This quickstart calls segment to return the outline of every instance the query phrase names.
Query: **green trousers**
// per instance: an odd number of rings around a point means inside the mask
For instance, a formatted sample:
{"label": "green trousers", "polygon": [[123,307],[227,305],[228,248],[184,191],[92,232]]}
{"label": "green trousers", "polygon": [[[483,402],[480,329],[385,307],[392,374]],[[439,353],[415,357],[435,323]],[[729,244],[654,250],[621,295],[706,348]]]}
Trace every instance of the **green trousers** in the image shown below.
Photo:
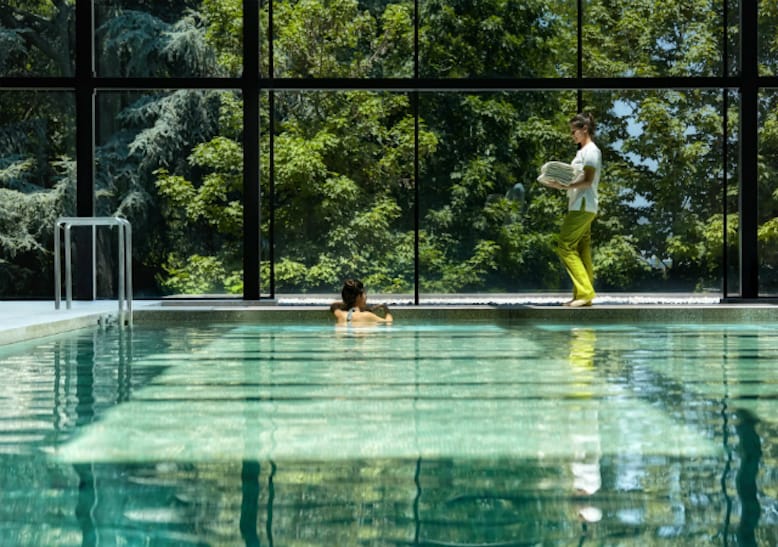
{"label": "green trousers", "polygon": [[573,283],[573,299],[591,300],[596,296],[593,286],[594,278],[591,251],[591,225],[597,214],[584,211],[568,211],[563,221],[559,236],[557,251]]}

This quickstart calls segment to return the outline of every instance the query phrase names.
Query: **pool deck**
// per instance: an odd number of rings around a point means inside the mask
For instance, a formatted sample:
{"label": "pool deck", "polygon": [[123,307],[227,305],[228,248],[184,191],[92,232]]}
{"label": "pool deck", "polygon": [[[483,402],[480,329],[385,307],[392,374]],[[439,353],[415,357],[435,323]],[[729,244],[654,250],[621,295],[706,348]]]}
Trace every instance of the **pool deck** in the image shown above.
{"label": "pool deck", "polygon": [[[573,309],[562,306],[567,294],[486,294],[425,296],[418,305],[395,295],[371,295],[371,302],[385,302],[392,306],[395,320],[491,320],[500,319],[573,323],[673,322],[710,323],[778,323],[778,303],[774,300],[722,303],[717,295],[663,294],[652,293],[639,295],[605,294],[598,296],[593,307]],[[278,323],[309,321],[329,321],[328,304],[335,299],[334,295],[282,296],[274,300],[246,301],[236,299],[198,300],[177,299],[161,300],[137,300],[133,302],[133,322],[138,324],[200,321]],[[62,303],[61,309],[56,310],[53,301],[0,301],[0,345],[35,339],[81,328],[116,323],[119,309],[116,300],[74,301],[70,310]]]}

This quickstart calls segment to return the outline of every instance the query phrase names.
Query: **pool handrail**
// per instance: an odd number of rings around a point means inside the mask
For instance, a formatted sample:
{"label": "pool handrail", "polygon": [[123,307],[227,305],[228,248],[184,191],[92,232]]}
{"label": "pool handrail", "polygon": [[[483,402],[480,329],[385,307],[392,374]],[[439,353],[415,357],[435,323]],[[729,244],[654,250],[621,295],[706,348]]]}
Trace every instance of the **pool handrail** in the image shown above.
{"label": "pool handrail", "polygon": [[118,308],[120,325],[125,326],[125,306],[128,317],[128,324],[131,328],[133,323],[132,308],[133,291],[132,286],[132,233],[131,224],[126,218],[119,216],[111,217],[60,217],[56,220],[54,232],[55,309],[60,309],[61,303],[61,249],[60,233],[64,231],[65,260],[66,308],[72,309],[72,274],[70,230],[73,226],[88,226],[92,228],[92,299],[97,300],[96,247],[96,227],[101,226],[118,226],[118,259],[119,263],[118,280]]}

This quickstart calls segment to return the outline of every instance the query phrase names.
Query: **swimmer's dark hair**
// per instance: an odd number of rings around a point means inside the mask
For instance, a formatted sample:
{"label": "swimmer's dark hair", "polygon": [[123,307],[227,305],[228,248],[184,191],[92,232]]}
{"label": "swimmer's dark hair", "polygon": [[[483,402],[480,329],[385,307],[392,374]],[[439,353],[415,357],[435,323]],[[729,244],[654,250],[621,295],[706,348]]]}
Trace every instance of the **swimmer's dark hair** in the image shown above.
{"label": "swimmer's dark hair", "polygon": [[350,309],[354,307],[359,296],[365,292],[363,283],[357,279],[348,279],[344,281],[341,293],[343,304],[343,309]]}

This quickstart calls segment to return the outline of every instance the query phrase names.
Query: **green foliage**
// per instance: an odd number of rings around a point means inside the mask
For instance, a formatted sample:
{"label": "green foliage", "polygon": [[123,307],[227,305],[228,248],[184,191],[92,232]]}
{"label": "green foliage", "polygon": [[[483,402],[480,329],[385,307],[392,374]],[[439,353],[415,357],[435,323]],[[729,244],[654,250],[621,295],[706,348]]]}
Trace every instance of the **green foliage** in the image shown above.
{"label": "green foliage", "polygon": [[178,8],[184,15],[176,21],[170,22],[148,9],[138,10],[129,8],[109,10],[104,14],[104,21],[96,30],[100,74],[110,76],[150,76],[161,77],[222,76],[211,41],[206,40],[206,29],[209,22],[199,12],[183,7]]}
{"label": "green foliage", "polygon": [[376,22],[374,17],[366,11],[360,11],[357,0],[291,0],[287,2],[279,2],[275,5],[274,20],[274,44],[276,75],[286,77],[354,77],[367,76],[370,63],[366,46],[376,33]]}
{"label": "green foliage", "polygon": [[0,74],[7,74],[13,72],[13,68],[15,59],[23,55],[26,49],[23,38],[20,32],[15,29],[5,29],[0,26]]}
{"label": "green foliage", "polygon": [[205,40],[212,51],[216,52],[218,66],[222,67],[227,75],[237,75],[241,73],[242,69],[242,0],[203,0],[201,9],[204,17],[208,22],[205,34]]}
{"label": "green foliage", "polygon": [[[162,267],[166,275],[159,278],[160,286],[175,293],[202,294],[227,291],[232,292],[242,290],[241,273],[242,266],[239,241],[242,235],[242,223],[243,207],[239,196],[242,185],[242,151],[237,142],[218,136],[208,142],[196,145],[188,160],[190,166],[203,173],[198,185],[180,175],[172,175],[165,169],[160,169],[155,172],[157,176],[156,186],[166,205],[165,212],[169,229],[179,240],[177,251],[169,254]],[[208,232],[207,240],[199,239],[194,241],[185,234],[192,232]],[[212,254],[202,255],[202,250],[208,250]]]}
{"label": "green foliage", "polygon": [[229,272],[218,258],[210,256],[191,255],[184,259],[172,252],[163,267],[166,275],[161,281],[161,286],[173,294],[190,295],[198,295],[224,292],[237,293],[242,292],[242,279],[239,272]]}
{"label": "green foliage", "polygon": [[[344,277],[357,275],[381,284],[372,286],[370,290],[407,290],[412,284],[413,265],[405,254],[397,257],[398,241],[407,241],[412,204],[406,202],[412,176],[413,126],[407,95],[360,92],[325,93],[279,94],[277,98],[278,111],[284,114],[275,139],[275,159],[276,225],[285,228],[276,248],[280,258],[276,268],[276,285],[279,290],[332,290],[337,288]],[[421,155],[435,147],[435,139],[421,125]],[[288,265],[306,264],[306,272]],[[395,274],[398,264],[402,264],[402,270]]]}
{"label": "green foliage", "polygon": [[712,75],[720,73],[720,18],[710,15],[719,11],[720,2],[713,0],[697,0],[682,2],[671,0],[635,0],[627,3],[613,0],[599,0],[587,3],[583,31],[586,56],[584,62],[587,76],[637,76],[641,77],[687,75]]}
{"label": "green foliage", "polygon": [[71,38],[75,29],[75,0],[62,0],[54,2],[49,0],[4,0],[0,9],[0,69],[0,75],[9,76],[72,76],[74,71],[72,44]]}
{"label": "green foliage", "polygon": [[53,292],[53,232],[55,219],[60,215],[73,214],[75,206],[75,163],[71,160],[72,154],[69,132],[73,122],[72,111],[66,96],[60,93],[5,91],[0,94],[0,191],[0,297],[34,296],[50,298]]}
{"label": "green foliage", "polygon": [[[422,291],[559,290],[567,281],[554,251],[556,233],[566,205],[564,194],[543,188],[534,180],[540,164],[551,159],[570,161],[575,153],[566,124],[577,108],[575,92],[474,92],[274,91],[274,110],[262,109],[261,181],[263,257],[274,244],[276,289],[282,292],[336,290],[344,276],[360,276],[373,291],[406,292],[413,290],[416,207],[420,216],[419,263]],[[99,92],[100,141],[97,148],[96,205],[98,214],[125,214],[135,225],[139,268],[158,285],[149,290],[176,293],[239,292],[242,288],[242,102],[239,94],[214,90],[181,90],[170,92]],[[582,99],[598,120],[597,142],[605,153],[600,212],[593,235],[598,287],[609,291],[717,286],[723,250],[721,90],[586,91]],[[567,0],[430,1],[419,3],[420,73],[430,78],[565,77],[575,76],[576,4]],[[48,262],[50,211],[72,208],[72,172],[61,169],[73,155],[67,100],[4,91],[0,127],[1,291],[23,291],[35,284],[35,272]],[[413,2],[361,2],[357,0],[287,0],[273,3],[273,76],[287,78],[407,78],[414,74]],[[154,3],[130,1],[101,6],[97,50],[101,76],[235,76],[242,71],[242,4],[240,0],[169,0]],[[720,75],[722,66],[719,1],[593,0],[584,3],[584,76],[639,76]],[[0,11],[0,73],[72,75],[73,65],[61,29],[72,29],[74,2],[10,1]],[[759,237],[763,287],[777,288],[778,210],[778,93],[765,89],[760,96]],[[760,73],[776,74],[778,14],[774,2],[760,1]],[[737,154],[728,154],[727,235],[730,250],[737,239]],[[273,189],[269,183],[269,121],[273,116]],[[260,37],[263,76],[269,72],[267,36]],[[737,123],[736,104],[729,114],[731,135]],[[419,177],[415,180],[414,151],[419,148]],[[262,261],[263,283],[269,279],[269,263]],[[268,241],[272,208],[274,242]],[[269,22],[266,2],[259,17]]]}
{"label": "green foliage", "polygon": [[636,246],[635,238],[630,236],[615,235],[603,245],[598,246],[598,251],[594,257],[594,265],[596,274],[597,284],[605,289],[618,290],[635,282],[645,279],[651,271],[651,267],[646,259],[641,255],[640,251]]}
{"label": "green foliage", "polygon": [[[763,292],[772,293],[778,291],[778,238],[776,238],[776,225],[778,217],[778,162],[778,93],[772,90],[764,92],[762,97],[760,117],[762,121],[759,134],[760,150],[758,169],[758,220],[760,224],[758,231],[760,270],[760,287]],[[778,44],[771,44],[770,49],[772,55],[778,54]],[[778,17],[772,17],[772,21],[777,24]]]}
{"label": "green foliage", "polygon": [[570,75],[569,71],[574,65],[574,50],[554,47],[563,43],[561,39],[574,37],[573,19],[563,16],[566,10],[564,2],[537,0],[517,2],[502,0],[449,2],[444,0],[431,0],[421,4],[420,51],[422,76],[457,78],[494,76],[527,77],[548,77]]}
{"label": "green foliage", "polygon": [[[73,197],[75,187],[74,164],[66,162],[57,164],[61,171],[61,177],[53,189],[31,188],[32,183],[19,184],[32,169],[32,161],[24,160],[0,169],[0,295],[21,295],[50,296],[49,282],[53,279],[52,265],[53,233],[55,221]],[[23,187],[24,191],[14,190],[7,186]]]}

